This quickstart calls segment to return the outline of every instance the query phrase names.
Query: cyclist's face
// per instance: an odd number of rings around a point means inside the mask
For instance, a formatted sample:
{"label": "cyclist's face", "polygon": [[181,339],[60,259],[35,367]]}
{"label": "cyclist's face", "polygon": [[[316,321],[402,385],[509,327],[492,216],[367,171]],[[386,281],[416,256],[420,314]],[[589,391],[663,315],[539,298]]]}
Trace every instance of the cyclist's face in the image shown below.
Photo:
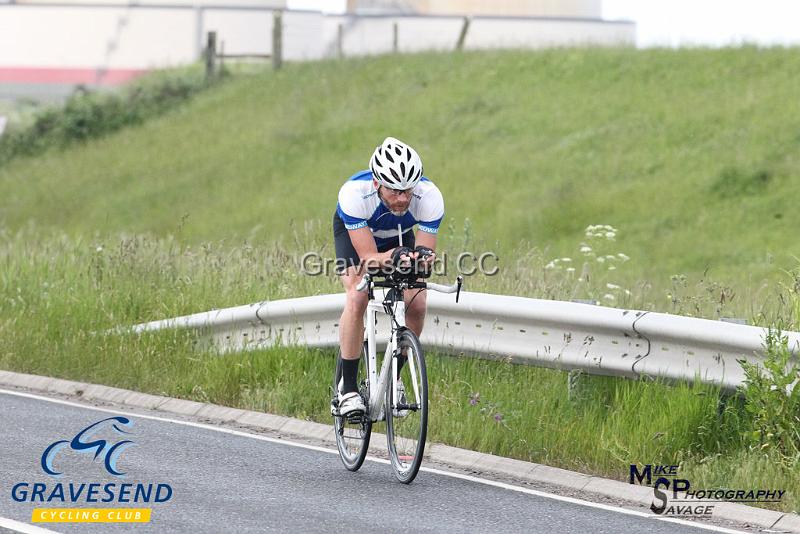
{"label": "cyclist's face", "polygon": [[408,208],[413,197],[413,188],[405,190],[397,190],[386,187],[382,187],[375,180],[375,185],[380,196],[392,212],[405,212]]}

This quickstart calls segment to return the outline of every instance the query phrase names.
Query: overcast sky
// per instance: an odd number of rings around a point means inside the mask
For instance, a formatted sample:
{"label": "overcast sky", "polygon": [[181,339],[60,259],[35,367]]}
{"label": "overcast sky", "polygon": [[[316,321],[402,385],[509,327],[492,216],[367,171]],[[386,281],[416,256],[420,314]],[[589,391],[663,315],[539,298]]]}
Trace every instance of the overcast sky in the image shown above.
{"label": "overcast sky", "polygon": [[[748,42],[765,45],[778,44],[800,44],[800,0],[603,0],[603,17],[607,19],[627,19],[637,22],[637,39],[639,46],[665,45],[669,46],[692,45],[718,46]],[[346,0],[288,0],[289,9],[310,9],[343,12]]]}

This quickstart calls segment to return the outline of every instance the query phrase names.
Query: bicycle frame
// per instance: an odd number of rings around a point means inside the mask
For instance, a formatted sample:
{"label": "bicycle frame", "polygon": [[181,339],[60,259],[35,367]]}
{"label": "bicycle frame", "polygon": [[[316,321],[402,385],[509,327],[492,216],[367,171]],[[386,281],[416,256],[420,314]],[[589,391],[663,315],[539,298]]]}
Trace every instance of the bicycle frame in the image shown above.
{"label": "bicycle frame", "polygon": [[[390,384],[394,389],[392,398],[397,398],[396,382],[397,372],[397,361],[393,356],[397,349],[397,335],[401,328],[405,328],[405,303],[402,298],[391,303],[393,313],[389,313],[383,303],[373,299],[369,300],[366,313],[367,347],[367,359],[366,363],[370,394],[368,412],[373,422],[384,420],[384,408],[386,388]],[[379,312],[394,318],[391,325],[391,334],[385,352],[379,376],[377,369],[377,342],[375,328]],[[409,363],[412,374],[412,388],[416,399],[418,394],[418,386],[414,373],[415,369],[413,359],[409,359]],[[390,368],[392,373],[392,382],[388,381]]]}

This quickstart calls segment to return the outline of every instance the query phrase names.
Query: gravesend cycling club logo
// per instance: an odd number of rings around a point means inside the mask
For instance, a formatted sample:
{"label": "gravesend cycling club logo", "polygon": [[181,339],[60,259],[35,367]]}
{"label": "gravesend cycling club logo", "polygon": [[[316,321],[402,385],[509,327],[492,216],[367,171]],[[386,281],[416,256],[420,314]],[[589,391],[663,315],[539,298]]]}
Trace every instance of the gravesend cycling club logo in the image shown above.
{"label": "gravesend cycling club logo", "polygon": [[[11,499],[18,503],[89,505],[100,503],[115,505],[127,505],[123,507],[101,508],[83,506],[72,508],[33,508],[32,522],[150,522],[152,508],[138,507],[129,508],[130,503],[137,505],[154,503],[159,504],[169,501],[174,496],[171,484],[156,482],[122,483],[127,474],[118,464],[124,451],[136,445],[133,438],[134,421],[126,417],[116,416],[103,419],[87,426],[68,439],[59,439],[46,446],[39,459],[39,464],[44,473],[54,480],[60,480],[66,474],[73,478],[81,474],[72,472],[78,464],[82,472],[91,469],[91,463],[100,463],[104,471],[121,481],[115,482],[71,481],[67,483],[19,482],[12,487]],[[79,460],[70,463],[70,470],[59,466],[65,464],[67,454],[76,454]],[[82,464],[81,459],[90,455],[91,459]]]}
{"label": "gravesend cycling club logo", "polygon": [[104,456],[104,467],[111,474],[118,477],[123,477],[124,473],[119,472],[116,468],[116,462],[119,456],[124,449],[134,444],[133,440],[125,439],[111,445],[105,440],[99,438],[89,442],[93,435],[101,431],[105,427],[109,426],[120,434],[130,434],[128,430],[123,430],[120,426],[130,429],[134,425],[130,419],[118,416],[101,420],[87,427],[81,431],[71,440],[60,440],[53,443],[46,448],[41,458],[42,469],[49,475],[59,477],[62,473],[55,471],[53,464],[54,458],[59,451],[68,446],[73,450],[84,453],[94,452],[94,461],[102,452]]}
{"label": "gravesend cycling club logo", "polygon": [[749,488],[745,489],[711,488],[694,489],[689,480],[678,476],[679,465],[646,464],[642,466],[630,463],[629,484],[637,483],[653,487],[654,498],[650,508],[652,512],[658,515],[673,516],[704,517],[712,516],[716,503],[727,502],[747,504],[758,503],[779,503],[784,495],[786,490],[770,488]]}

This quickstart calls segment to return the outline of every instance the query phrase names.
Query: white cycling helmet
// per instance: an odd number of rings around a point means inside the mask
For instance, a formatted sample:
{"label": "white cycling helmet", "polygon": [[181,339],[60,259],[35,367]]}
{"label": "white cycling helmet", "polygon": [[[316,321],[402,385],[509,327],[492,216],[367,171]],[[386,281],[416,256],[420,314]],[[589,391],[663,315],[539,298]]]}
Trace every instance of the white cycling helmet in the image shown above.
{"label": "white cycling helmet", "polygon": [[387,137],[381,145],[376,148],[370,161],[370,168],[375,178],[380,184],[392,189],[405,190],[415,187],[419,182],[423,173],[423,169],[421,159],[415,150],[406,144],[392,137]]}

